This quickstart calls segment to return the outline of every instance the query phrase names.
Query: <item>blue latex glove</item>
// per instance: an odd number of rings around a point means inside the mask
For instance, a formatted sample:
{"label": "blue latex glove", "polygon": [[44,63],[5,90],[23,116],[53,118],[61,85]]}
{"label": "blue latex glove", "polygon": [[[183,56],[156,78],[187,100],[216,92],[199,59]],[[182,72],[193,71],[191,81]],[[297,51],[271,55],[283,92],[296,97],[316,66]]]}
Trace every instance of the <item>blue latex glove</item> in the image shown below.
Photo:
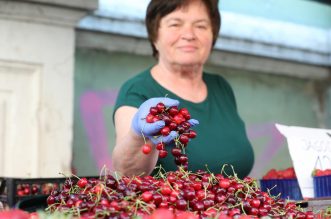
{"label": "blue latex glove", "polygon": [[[178,106],[180,101],[165,97],[161,97],[159,98],[151,98],[147,100],[143,103],[140,106],[132,121],[132,128],[137,135],[142,135],[148,138],[152,141],[153,144],[156,144],[160,142],[165,142],[163,143],[168,144],[169,143],[179,135],[176,131],[171,131],[168,136],[163,136],[155,137],[152,135],[154,135],[158,132],[165,126],[165,122],[161,120],[153,123],[147,123],[145,119],[148,114],[149,114],[150,110],[150,108],[155,106],[160,102],[162,102],[165,106],[167,108],[174,106]],[[193,119],[188,120],[192,127],[195,125],[199,124],[198,120]]]}

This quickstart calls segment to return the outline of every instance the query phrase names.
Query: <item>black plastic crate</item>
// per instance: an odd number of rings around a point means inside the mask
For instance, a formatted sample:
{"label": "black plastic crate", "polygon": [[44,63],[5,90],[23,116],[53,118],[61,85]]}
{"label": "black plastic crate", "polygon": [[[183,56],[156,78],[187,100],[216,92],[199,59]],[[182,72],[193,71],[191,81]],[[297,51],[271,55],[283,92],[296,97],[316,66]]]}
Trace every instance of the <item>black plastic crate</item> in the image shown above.
{"label": "black plastic crate", "polygon": [[[33,212],[47,207],[47,198],[54,189],[61,190],[66,180],[70,179],[74,185],[78,181],[78,177],[74,176],[70,177],[58,178],[18,178],[0,177],[0,208],[2,206],[12,208],[18,208],[29,212]],[[23,194],[19,192],[22,188],[22,184],[31,190]],[[88,179],[95,178],[99,178],[99,176],[84,176]],[[32,188],[35,186],[36,189],[33,192]]]}
{"label": "black plastic crate", "polygon": [[18,204],[24,201],[26,202],[29,200],[46,200],[47,196],[50,194],[53,189],[61,189],[63,184],[67,178],[20,178],[0,177],[0,201],[3,206],[11,208],[17,207]]}

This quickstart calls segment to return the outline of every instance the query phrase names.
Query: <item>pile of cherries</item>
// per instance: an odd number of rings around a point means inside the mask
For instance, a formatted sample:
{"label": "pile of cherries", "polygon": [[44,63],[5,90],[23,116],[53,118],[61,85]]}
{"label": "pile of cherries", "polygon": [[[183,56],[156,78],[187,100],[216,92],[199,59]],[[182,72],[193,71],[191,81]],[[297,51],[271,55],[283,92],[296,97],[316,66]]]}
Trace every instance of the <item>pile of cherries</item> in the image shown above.
{"label": "pile of cherries", "polygon": [[[219,174],[203,171],[191,172],[187,170],[188,159],[185,153],[185,149],[190,139],[196,137],[196,132],[192,130],[189,122],[190,114],[186,108],[171,107],[167,108],[163,103],[159,103],[155,106],[150,108],[150,112],[145,118],[147,123],[163,120],[166,124],[159,132],[155,133],[155,137],[166,136],[172,131],[176,131],[179,135],[174,140],[175,146],[170,150],[179,168],[175,171],[164,172],[161,166],[156,176],[147,176],[119,177],[115,174],[108,173],[96,178],[68,178],[60,189],[53,190],[47,199],[48,208],[46,210],[51,213],[58,212],[69,214],[82,219],[153,219],[157,218],[168,219],[197,219],[264,218],[288,218],[307,219],[314,218],[314,213],[310,211],[305,211],[296,206],[295,202],[272,196],[260,190],[255,179],[248,177],[239,180],[233,169],[233,174],[229,175],[225,171],[226,164]],[[165,143],[161,142],[155,146],[159,153],[159,157],[164,159],[168,154]],[[142,148],[143,153],[148,154],[153,148],[146,143]]]}
{"label": "pile of cherries", "polygon": [[98,178],[93,178],[67,179],[63,185],[62,190],[54,190],[47,200],[48,207],[47,212],[62,212],[82,218],[114,219],[137,218],[147,218],[156,211],[162,209],[169,211],[178,218],[185,212],[189,213],[192,217],[197,219],[208,218],[220,219],[221,218],[238,218],[248,214],[252,218],[266,217],[277,218],[315,218],[312,211],[304,211],[296,206],[295,202],[290,201],[271,196],[259,189],[255,180],[249,177],[242,179],[237,178],[235,174],[233,176],[229,176],[224,173],[214,174],[204,171],[198,171],[194,173],[182,169],[171,172],[164,172],[160,170],[156,177],[148,176],[143,176],[125,177],[117,178],[109,173]]}
{"label": "pile of cherries", "polygon": [[[171,154],[174,156],[176,165],[187,169],[188,163],[188,158],[185,152],[185,148],[188,144],[190,139],[195,138],[197,134],[194,130],[191,129],[191,125],[189,121],[191,117],[189,111],[185,108],[180,109],[176,106],[174,106],[167,108],[165,106],[161,101],[155,106],[151,107],[149,113],[145,119],[147,123],[151,123],[162,120],[165,122],[165,126],[157,133],[155,133],[154,137],[164,136],[168,136],[172,130],[178,132],[178,137],[174,140],[175,146],[171,150]],[[155,146],[159,153],[159,158],[165,158],[168,154],[165,143],[161,141]],[[145,154],[149,154],[153,147],[149,144],[145,143],[142,147],[142,152]]]}

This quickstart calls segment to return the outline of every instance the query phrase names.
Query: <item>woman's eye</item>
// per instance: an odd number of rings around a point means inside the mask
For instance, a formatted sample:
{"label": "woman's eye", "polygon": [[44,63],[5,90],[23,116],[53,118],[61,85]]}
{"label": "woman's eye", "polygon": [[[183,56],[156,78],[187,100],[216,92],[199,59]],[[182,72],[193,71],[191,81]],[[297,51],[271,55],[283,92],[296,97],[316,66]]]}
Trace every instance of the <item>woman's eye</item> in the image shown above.
{"label": "woman's eye", "polygon": [[202,29],[207,29],[207,26],[205,25],[197,25],[197,28]]}
{"label": "woman's eye", "polygon": [[169,27],[178,27],[180,25],[176,23],[172,23],[174,24],[170,24]]}

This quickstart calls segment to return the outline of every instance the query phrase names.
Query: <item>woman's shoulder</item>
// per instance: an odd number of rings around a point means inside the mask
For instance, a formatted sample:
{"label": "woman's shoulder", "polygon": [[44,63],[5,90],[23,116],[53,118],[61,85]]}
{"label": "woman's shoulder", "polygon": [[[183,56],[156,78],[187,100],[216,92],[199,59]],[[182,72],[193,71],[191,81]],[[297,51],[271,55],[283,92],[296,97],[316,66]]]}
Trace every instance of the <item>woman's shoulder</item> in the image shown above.
{"label": "woman's shoulder", "polygon": [[150,71],[151,70],[147,69],[143,71],[130,78],[122,84],[124,85],[122,86],[135,86],[133,85],[145,83],[149,80],[151,79]]}
{"label": "woman's shoulder", "polygon": [[143,71],[132,77],[123,83],[119,91],[117,96],[116,101],[114,108],[114,113],[119,107],[124,106],[128,106],[139,107],[139,106],[146,98],[146,85],[146,81],[151,80],[147,77],[151,77],[149,69],[147,69]]}
{"label": "woman's shoulder", "polygon": [[120,92],[133,92],[137,91],[140,92],[146,88],[152,86],[153,86],[153,80],[151,75],[149,69],[147,69],[143,71],[130,78],[124,82],[121,86]]}
{"label": "woman's shoulder", "polygon": [[221,75],[212,73],[204,72],[204,76],[203,77],[208,86],[227,87],[225,88],[231,89],[231,86],[227,79]]}

